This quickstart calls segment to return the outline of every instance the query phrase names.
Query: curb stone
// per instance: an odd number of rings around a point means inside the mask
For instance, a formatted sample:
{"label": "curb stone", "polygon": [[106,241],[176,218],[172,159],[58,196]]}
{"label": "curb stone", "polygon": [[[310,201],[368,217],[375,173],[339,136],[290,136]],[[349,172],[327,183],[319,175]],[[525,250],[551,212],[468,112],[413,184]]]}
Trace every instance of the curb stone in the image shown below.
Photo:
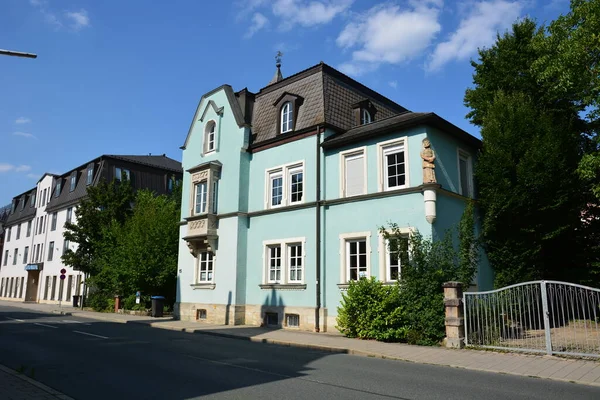
{"label": "curb stone", "polygon": [[0,371],[1,371],[25,381],[43,391],[61,400],[75,400],[75,399],[62,393],[43,384],[16,371],[5,366],[0,364]]}

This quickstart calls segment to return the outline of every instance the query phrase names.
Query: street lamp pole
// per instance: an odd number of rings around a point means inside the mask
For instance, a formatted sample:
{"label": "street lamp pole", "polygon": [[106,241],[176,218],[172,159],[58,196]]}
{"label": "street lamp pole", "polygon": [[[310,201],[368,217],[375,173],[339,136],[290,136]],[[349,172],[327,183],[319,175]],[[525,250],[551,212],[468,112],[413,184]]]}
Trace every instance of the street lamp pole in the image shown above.
{"label": "street lamp pole", "polygon": [[37,55],[32,53],[19,52],[15,51],[0,49],[0,55],[4,55],[11,56],[27,58],[37,58]]}

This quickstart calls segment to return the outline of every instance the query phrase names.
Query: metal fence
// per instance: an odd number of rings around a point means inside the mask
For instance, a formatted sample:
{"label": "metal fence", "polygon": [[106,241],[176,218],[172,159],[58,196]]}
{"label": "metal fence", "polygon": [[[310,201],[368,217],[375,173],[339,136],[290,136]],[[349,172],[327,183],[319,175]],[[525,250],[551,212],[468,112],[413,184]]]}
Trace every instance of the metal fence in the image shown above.
{"label": "metal fence", "polygon": [[554,281],[534,281],[514,285],[492,291],[480,292],[466,292],[463,296],[466,345],[509,350],[600,357],[600,289],[570,283]]}

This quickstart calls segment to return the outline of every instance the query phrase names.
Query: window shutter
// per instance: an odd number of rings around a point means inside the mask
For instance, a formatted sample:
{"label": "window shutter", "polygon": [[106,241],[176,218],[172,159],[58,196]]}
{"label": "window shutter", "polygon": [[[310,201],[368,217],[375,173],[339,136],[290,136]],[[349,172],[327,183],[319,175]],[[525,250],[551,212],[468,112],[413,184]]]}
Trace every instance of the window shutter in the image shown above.
{"label": "window shutter", "polygon": [[346,174],[345,179],[345,196],[352,196],[364,194],[364,184],[365,180],[364,173],[364,157],[363,153],[358,155],[350,156],[346,157],[345,163],[346,161],[345,170]]}

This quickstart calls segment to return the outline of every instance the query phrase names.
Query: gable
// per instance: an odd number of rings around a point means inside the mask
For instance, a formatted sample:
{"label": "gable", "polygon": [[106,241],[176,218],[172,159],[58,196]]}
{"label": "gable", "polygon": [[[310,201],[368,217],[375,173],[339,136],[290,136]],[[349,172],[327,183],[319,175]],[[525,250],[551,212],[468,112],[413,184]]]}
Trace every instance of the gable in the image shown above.
{"label": "gable", "polygon": [[185,149],[188,144],[196,121],[203,121],[208,111],[212,108],[217,114],[222,115],[224,112],[224,105],[219,106],[212,100],[207,98],[222,90],[223,90],[226,95],[230,108],[237,124],[241,128],[246,126],[240,105],[230,85],[223,85],[203,95],[200,100],[195,113],[186,137],[186,139],[181,149]]}

